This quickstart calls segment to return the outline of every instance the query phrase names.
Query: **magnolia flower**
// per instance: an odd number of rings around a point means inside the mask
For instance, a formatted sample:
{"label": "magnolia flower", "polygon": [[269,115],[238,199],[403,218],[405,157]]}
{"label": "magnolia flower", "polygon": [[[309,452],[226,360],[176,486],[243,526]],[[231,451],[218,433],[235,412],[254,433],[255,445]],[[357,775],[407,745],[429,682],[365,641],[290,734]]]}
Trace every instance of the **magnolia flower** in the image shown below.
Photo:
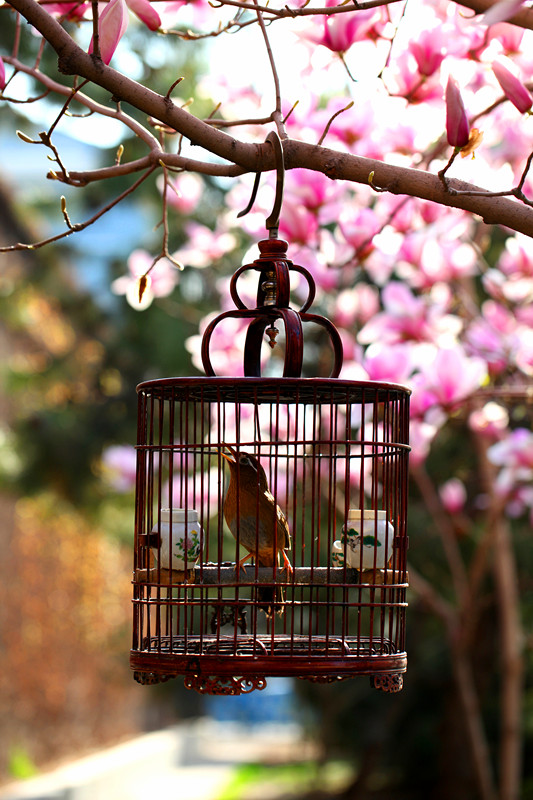
{"label": "magnolia flower", "polygon": [[469,421],[470,428],[478,434],[486,438],[497,440],[503,435],[507,428],[509,423],[509,415],[506,409],[502,406],[492,401],[485,404],[482,408],[476,409],[470,414]]}
{"label": "magnolia flower", "polygon": [[[99,43],[100,55],[104,64],[109,64],[119,42],[126,30],[128,23],[128,14],[125,0],[112,0],[99,16],[98,23]],[[88,52],[93,53],[93,38],[91,38]]]}
{"label": "magnolia flower", "polygon": [[101,464],[103,477],[115,491],[123,493],[130,491],[135,486],[136,474],[136,452],[135,448],[129,445],[114,445],[106,448],[103,453]]}
{"label": "magnolia flower", "polygon": [[[160,17],[147,0],[122,0],[111,0],[99,16],[98,23],[100,56],[105,64],[109,64],[112,57],[118,45],[128,26],[128,6],[149,29],[155,31],[160,27],[161,23]],[[93,53],[93,38],[91,40],[88,52]]]}
{"label": "magnolia flower", "polygon": [[454,515],[461,513],[464,509],[467,497],[466,489],[462,481],[457,478],[452,478],[439,487],[439,493],[441,501],[444,507],[449,514]]}
{"label": "magnolia flower", "polygon": [[450,145],[459,149],[464,147],[468,144],[470,133],[469,124],[464,105],[458,86],[455,80],[450,76],[447,84],[445,96],[446,104],[446,124],[447,138]]}
{"label": "magnolia flower", "polygon": [[449,407],[463,400],[483,385],[487,378],[487,369],[485,361],[480,358],[468,356],[459,344],[454,347],[438,349],[433,357],[424,364],[421,371],[427,382],[427,387],[434,395],[438,403],[445,407]]}
{"label": "magnolia flower", "polygon": [[519,11],[520,11],[524,3],[524,0],[500,0],[492,6],[487,13],[482,16],[480,20],[481,23],[488,26],[508,20]]}
{"label": "magnolia flower", "polygon": [[416,60],[419,73],[427,77],[433,75],[439,68],[446,54],[446,49],[447,35],[442,25],[439,25],[421,32],[417,40],[409,43],[409,49]]}
{"label": "magnolia flower", "polygon": [[529,112],[533,103],[533,97],[520,80],[500,61],[495,61],[492,65],[493,72],[506,96],[521,113]]}
{"label": "magnolia flower", "polygon": [[125,295],[128,303],[136,310],[143,310],[149,306],[155,297],[165,297],[171,294],[177,283],[179,274],[178,270],[175,265],[166,258],[161,258],[154,264],[154,259],[145,250],[134,250],[128,259],[128,274],[115,279],[111,286],[113,293],[121,295]]}
{"label": "magnolia flower", "polygon": [[65,3],[57,3],[47,4],[45,7],[47,12],[52,15],[57,16],[70,21],[79,22],[83,19],[86,12],[90,6],[88,3],[70,2]]}
{"label": "magnolia flower", "polygon": [[398,344],[393,346],[376,342],[370,345],[365,353],[364,366],[370,380],[399,383],[404,383],[410,377],[413,365],[412,356],[412,348],[407,344]]}
{"label": "magnolia flower", "polygon": [[157,31],[161,26],[161,19],[159,15],[148,0],[126,0],[127,5],[132,12],[152,31]]}

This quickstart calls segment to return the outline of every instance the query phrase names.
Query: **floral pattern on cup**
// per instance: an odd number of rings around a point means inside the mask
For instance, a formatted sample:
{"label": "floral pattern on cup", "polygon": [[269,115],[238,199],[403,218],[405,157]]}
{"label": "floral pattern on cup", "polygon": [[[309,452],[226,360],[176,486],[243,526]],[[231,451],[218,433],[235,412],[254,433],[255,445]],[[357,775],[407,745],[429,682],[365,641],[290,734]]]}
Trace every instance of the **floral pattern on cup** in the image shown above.
{"label": "floral pattern on cup", "polygon": [[203,531],[198,521],[198,512],[193,509],[160,509],[160,528],[156,522],[152,531],[160,533],[160,548],[154,548],[154,553],[159,560],[161,568],[179,570],[192,569],[200,556],[203,548]]}
{"label": "floral pattern on cup", "polygon": [[387,521],[387,513],[381,510],[376,511],[368,509],[349,509],[347,522],[342,529],[341,544],[346,543],[346,555],[347,565],[359,569],[385,568],[391,555],[394,529],[391,523]]}

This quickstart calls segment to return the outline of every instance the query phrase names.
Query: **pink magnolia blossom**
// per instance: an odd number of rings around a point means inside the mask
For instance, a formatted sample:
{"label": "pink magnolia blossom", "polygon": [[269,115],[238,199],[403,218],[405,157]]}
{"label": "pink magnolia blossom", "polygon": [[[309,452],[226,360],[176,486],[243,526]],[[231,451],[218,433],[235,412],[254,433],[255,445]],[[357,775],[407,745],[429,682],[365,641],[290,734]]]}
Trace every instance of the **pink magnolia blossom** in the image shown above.
{"label": "pink magnolia blossom", "polygon": [[[166,258],[159,259],[152,269],[153,257],[144,250],[134,250],[128,260],[129,274],[120,277],[112,283],[112,291],[117,294],[126,296],[128,302],[135,310],[142,310],[148,307],[155,297],[164,297],[170,295],[178,281],[179,272],[175,265]],[[141,278],[149,271],[146,288],[140,300],[139,298],[139,285]]]}
{"label": "pink magnolia blossom", "polygon": [[411,420],[410,427],[410,444],[411,448],[410,457],[410,463],[414,466],[423,464],[429,454],[430,448],[433,441],[439,430],[438,426],[428,422],[416,420]]}
{"label": "pink magnolia blossom", "polygon": [[374,236],[380,231],[382,224],[375,212],[369,208],[364,208],[354,214],[353,209],[348,209],[342,213],[339,219],[339,227],[342,234],[345,239],[355,250],[359,260],[363,259],[373,248],[372,241]]}
{"label": "pink magnolia blossom", "polygon": [[202,268],[210,266],[236,247],[236,238],[222,226],[213,231],[207,226],[195,222],[191,222],[186,225],[186,231],[188,239],[186,244],[173,254],[173,258],[184,265]]}
{"label": "pink magnolia blossom", "polygon": [[524,0],[499,0],[481,17],[480,22],[485,25],[490,26],[508,20],[521,9],[524,3]]}
{"label": "pink magnolia blossom", "polygon": [[434,74],[439,68],[446,55],[446,43],[449,38],[449,32],[444,32],[441,24],[438,27],[428,28],[420,33],[418,39],[411,41],[408,48],[413,55],[416,61],[419,73],[424,76],[428,77]]}
{"label": "pink magnolia blossom", "polygon": [[506,408],[493,401],[490,401],[480,408],[473,411],[469,417],[469,426],[475,432],[488,439],[496,440],[501,439],[508,426],[509,420],[509,415]]}
{"label": "pink magnolia blossom", "polygon": [[493,72],[506,96],[521,113],[529,112],[533,103],[533,97],[518,77],[511,72],[502,61],[494,61],[492,65]]}
{"label": "pink magnolia blossom", "polygon": [[464,352],[463,348],[458,345],[453,348],[446,348],[438,349],[434,357],[425,364],[422,371],[426,378],[428,387],[434,394],[438,402],[445,407],[450,407],[463,400],[483,385],[487,378],[487,368],[483,359],[469,356]]}
{"label": "pink magnolia blossom", "polygon": [[364,362],[364,367],[368,375],[370,380],[398,383],[402,384],[406,382],[411,374],[413,368],[412,353],[412,349],[407,345],[399,345],[391,346],[377,343],[370,345],[365,354]]}
{"label": "pink magnolia blossom", "polygon": [[[363,39],[380,19],[382,15],[371,9],[342,14],[326,15],[322,20],[322,35],[317,35],[312,29],[306,36],[309,40],[326,47],[334,52],[344,54],[355,42]],[[336,5],[336,0],[328,0],[327,5]]]}
{"label": "pink magnolia blossom", "polygon": [[212,7],[207,0],[172,0],[168,2],[161,3],[162,27],[167,28],[175,26],[179,20],[179,13],[181,9],[186,8],[191,17],[190,25],[194,28],[200,29],[212,19]]}
{"label": "pink magnolia blossom", "polygon": [[0,90],[3,90],[5,88],[6,84],[5,66],[2,58],[0,56]]}
{"label": "pink magnolia blossom", "polygon": [[498,261],[497,267],[508,277],[528,277],[533,278],[533,242],[530,237],[518,234],[517,235],[506,238],[505,247]]}
{"label": "pink magnolia blossom", "polygon": [[284,205],[282,215],[280,219],[279,231],[282,238],[286,238],[292,243],[298,243],[303,245],[316,243],[318,235],[318,221],[316,216],[303,205]]}
{"label": "pink magnolia blossom", "polygon": [[328,224],[337,220],[342,207],[341,203],[342,189],[337,182],[329,180],[322,172],[296,169],[287,173],[285,181],[283,216],[288,205],[302,205],[316,216],[321,224]]}
{"label": "pink magnolia blossom", "polygon": [[530,327],[523,327],[518,330],[517,335],[517,346],[515,354],[515,360],[517,368],[527,376],[533,377],[533,329]]}
{"label": "pink magnolia blossom", "polygon": [[136,451],[134,447],[129,445],[114,445],[108,447],[103,451],[102,458],[102,473],[104,478],[115,491],[122,493],[129,492],[134,488],[136,480]]}
{"label": "pink magnolia blossom", "polygon": [[468,232],[461,223],[452,226],[447,231],[438,223],[407,234],[404,238],[398,256],[402,260],[416,269],[402,269],[400,274],[408,278],[411,285],[417,288],[428,288],[439,282],[449,282],[475,274],[477,262],[477,255],[473,247],[469,243],[461,241],[461,236]]}
{"label": "pink magnolia blossom", "polygon": [[384,71],[387,81],[387,85],[393,95],[398,95],[407,99],[412,103],[425,103],[439,100],[442,96],[442,87],[436,72],[427,78],[419,72],[417,61],[410,51],[403,51],[395,60],[392,65]]}
{"label": "pink magnolia blossom", "polygon": [[457,478],[451,478],[442,485],[439,489],[439,493],[441,501],[445,509],[449,514],[454,515],[460,514],[464,509],[467,497],[466,489],[463,482]]}
{"label": "pink magnolia blossom", "polygon": [[90,3],[65,2],[67,3],[56,3],[48,4],[44,7],[48,13],[54,16],[60,17],[67,20],[77,22],[81,21],[84,17],[86,12],[90,7]]}
{"label": "pink magnolia blossom", "polygon": [[[214,329],[210,341],[209,353],[212,365],[217,375],[221,376],[242,377],[244,373],[243,357],[245,338],[249,320],[228,317],[220,322]],[[201,357],[202,337],[207,326],[220,312],[216,312],[203,318],[199,334],[188,338],[185,343],[186,348],[192,356],[192,364],[203,373],[203,365]],[[264,347],[260,356],[264,357]]]}
{"label": "pink magnolia blossom", "polygon": [[482,304],[480,316],[474,319],[467,329],[465,337],[465,344],[469,351],[485,360],[491,374],[497,375],[505,371],[510,363],[514,362],[516,350],[518,345],[517,329],[518,323],[515,315],[501,304],[489,299]]}
{"label": "pink magnolia blossom", "polygon": [[[388,98],[375,92],[369,97],[362,87],[357,103],[336,116],[330,124],[327,141],[335,140],[349,152],[355,152],[359,155],[371,158],[379,158],[382,154],[382,146],[376,135],[377,123],[377,117],[386,107]],[[345,98],[336,98],[331,100],[325,108],[315,109],[308,116],[317,132],[317,136],[321,135],[326,125],[331,121],[334,114],[347,106]],[[290,124],[291,116],[288,121]]]}
{"label": "pink magnolia blossom", "polygon": [[[161,25],[161,19],[148,0],[111,0],[99,16],[98,22],[100,55],[104,64],[109,64],[122,37],[128,27],[128,6],[141,21],[152,31],[158,30]],[[94,45],[92,37],[88,52],[92,54]]]}
{"label": "pink magnolia blossom", "polygon": [[520,48],[524,34],[524,30],[518,26],[503,22],[493,25],[490,29],[489,34],[489,38],[497,41],[508,55],[512,54],[516,54],[520,52]]}
{"label": "pink magnolia blossom", "polygon": [[456,81],[450,76],[448,80],[445,94],[446,108],[446,127],[448,143],[453,147],[462,148],[468,143],[470,130],[469,124],[461,94]]}
{"label": "pink magnolia blossom", "polygon": [[[112,57],[118,45],[128,26],[128,15],[127,6],[125,0],[111,0],[100,15],[98,20],[99,42],[100,53],[102,60],[105,64],[109,64]],[[94,45],[92,37],[88,52],[92,54]]]}
{"label": "pink magnolia blossom", "polygon": [[428,386],[427,377],[421,373],[415,373],[409,380],[408,384],[412,391],[410,407],[411,418],[422,420],[431,415],[432,417],[431,422],[434,424],[445,421],[435,417],[435,411],[438,407],[438,402],[434,393]]}
{"label": "pink magnolia blossom", "polygon": [[[525,428],[517,428],[509,433],[507,437],[488,448],[487,455],[490,461],[496,466],[500,468],[495,488],[499,495],[508,499],[517,504],[515,514],[519,516],[525,509],[523,500],[527,499],[530,506],[533,499],[531,492],[533,480],[533,432]],[[527,490],[520,503],[520,487],[524,487]]]}
{"label": "pink magnolia blossom", "polygon": [[374,287],[365,283],[359,283],[352,288],[341,291],[336,297],[335,302],[335,311],[333,317],[334,323],[342,328],[350,329],[354,327],[357,323],[364,324],[370,320],[379,310],[379,298],[377,289]]}
{"label": "pink magnolia blossom", "polygon": [[[322,235],[319,249],[312,245],[300,244],[291,241],[289,255],[293,263],[303,266],[308,270],[314,280],[317,287],[328,293],[337,290],[340,278],[340,270],[332,266],[327,256],[327,248],[323,248],[324,242],[328,240],[327,231],[322,231]],[[303,299],[307,298],[308,294],[307,284],[302,278],[299,282],[295,274],[291,279],[291,286],[294,285],[296,294]]]}
{"label": "pink magnolia blossom", "polygon": [[358,338],[363,345],[376,341],[392,343],[405,341],[422,342],[430,342],[436,345],[444,346],[446,342],[453,341],[461,329],[461,323],[458,318],[446,313],[446,300],[431,297],[427,295],[416,297],[408,286],[397,281],[390,281],[382,290],[382,301],[384,310],[367,323],[360,332]]}
{"label": "pink magnolia blossom", "polygon": [[533,277],[522,277],[516,273],[509,276],[504,275],[499,269],[488,269],[483,276],[483,286],[494,299],[508,301],[514,304],[518,304],[529,303],[533,301]]}
{"label": "pink magnolia blossom", "polygon": [[159,15],[148,0],[126,0],[127,5],[140,20],[152,31],[157,31],[161,26],[161,20]]}
{"label": "pink magnolia blossom", "polygon": [[[179,212],[184,215],[189,215],[197,208],[204,191],[205,185],[201,177],[193,173],[185,172],[168,181],[167,194],[168,203]],[[163,180],[158,180],[158,187],[162,192],[163,186]]]}

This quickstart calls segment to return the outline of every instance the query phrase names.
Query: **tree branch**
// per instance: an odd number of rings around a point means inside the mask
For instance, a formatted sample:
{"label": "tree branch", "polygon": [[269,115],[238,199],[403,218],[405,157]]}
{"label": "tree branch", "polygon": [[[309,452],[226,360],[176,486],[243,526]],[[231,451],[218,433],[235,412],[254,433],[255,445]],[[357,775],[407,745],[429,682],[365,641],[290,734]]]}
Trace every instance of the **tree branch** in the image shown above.
{"label": "tree branch", "polygon": [[[529,7],[524,7],[507,20],[508,23],[527,29],[533,29],[533,10]],[[496,0],[461,0],[457,4],[468,8],[472,10],[477,14],[484,14],[495,4]]]}
{"label": "tree branch", "polygon": [[[60,71],[79,75],[110,91],[114,97],[128,103],[174,129],[197,145],[238,167],[241,172],[261,172],[275,168],[272,149],[268,143],[255,144],[240,141],[175,105],[168,97],[164,97],[137,83],[84,52],[52,17],[33,0],[12,0],[11,4],[47,39],[58,54]],[[477,214],[488,224],[499,224],[533,238],[533,210],[513,198],[497,196],[470,196],[470,192],[483,192],[482,188],[457,180],[448,180],[446,190],[437,176],[420,170],[395,166],[374,160],[340,152],[294,140],[286,139],[283,144],[286,169],[300,167],[323,172],[333,180],[346,180],[368,185],[371,173],[376,187],[394,194],[416,197]],[[171,162],[165,156],[165,163],[171,166]],[[467,193],[457,196],[454,191]]]}

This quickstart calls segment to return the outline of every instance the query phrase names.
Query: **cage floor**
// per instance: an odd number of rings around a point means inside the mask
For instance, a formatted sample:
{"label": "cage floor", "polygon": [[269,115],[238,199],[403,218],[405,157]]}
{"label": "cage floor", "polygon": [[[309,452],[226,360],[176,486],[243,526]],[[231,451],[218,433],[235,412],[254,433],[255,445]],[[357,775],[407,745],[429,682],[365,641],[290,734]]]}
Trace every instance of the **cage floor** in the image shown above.
{"label": "cage floor", "polygon": [[193,636],[163,636],[145,637],[140,652],[170,654],[181,656],[213,655],[218,656],[242,656],[293,657],[297,656],[312,657],[337,657],[384,655],[393,655],[399,652],[391,640],[379,637],[332,637],[286,636],[262,634],[252,637],[247,635],[225,636],[215,635]]}

